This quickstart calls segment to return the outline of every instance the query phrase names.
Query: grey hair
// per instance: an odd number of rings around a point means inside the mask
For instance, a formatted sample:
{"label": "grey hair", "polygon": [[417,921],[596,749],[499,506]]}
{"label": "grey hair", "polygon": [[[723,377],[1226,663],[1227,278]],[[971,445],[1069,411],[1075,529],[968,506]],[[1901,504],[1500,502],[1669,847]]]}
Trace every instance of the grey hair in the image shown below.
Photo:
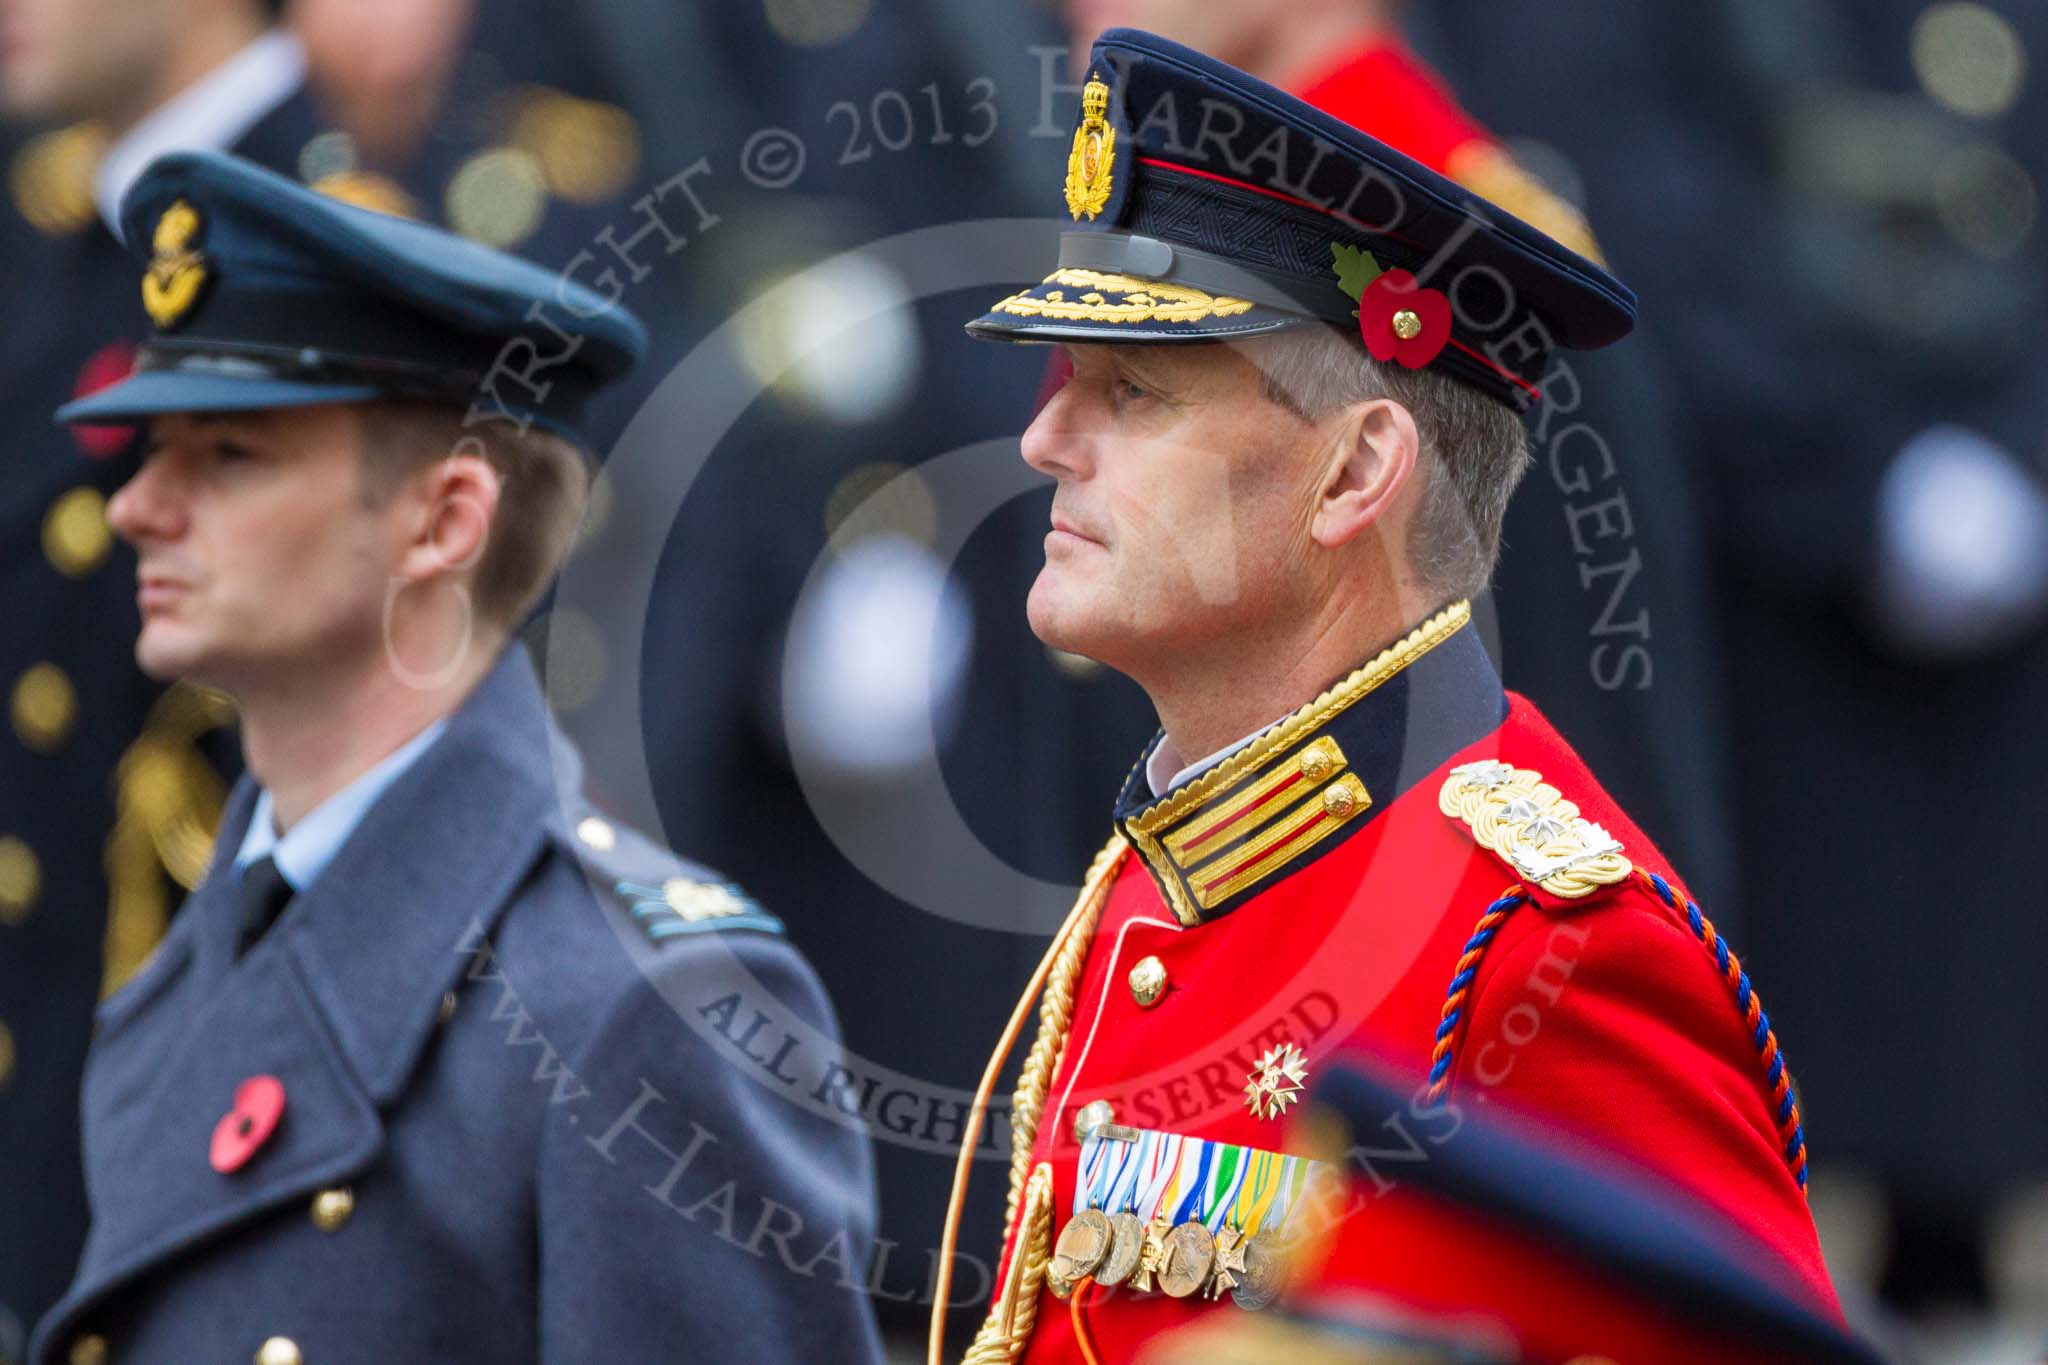
{"label": "grey hair", "polygon": [[1489,584],[1499,556],[1501,528],[1509,498],[1531,465],[1527,432],[1519,415],[1505,403],[1468,384],[1432,369],[1413,370],[1374,361],[1359,338],[1327,326],[1304,326],[1246,342],[1245,353],[1260,368],[1267,397],[1308,420],[1319,420],[1351,404],[1385,397],[1402,405],[1415,418],[1425,485],[1409,548],[1415,569],[1428,587],[1448,598],[1474,596]]}

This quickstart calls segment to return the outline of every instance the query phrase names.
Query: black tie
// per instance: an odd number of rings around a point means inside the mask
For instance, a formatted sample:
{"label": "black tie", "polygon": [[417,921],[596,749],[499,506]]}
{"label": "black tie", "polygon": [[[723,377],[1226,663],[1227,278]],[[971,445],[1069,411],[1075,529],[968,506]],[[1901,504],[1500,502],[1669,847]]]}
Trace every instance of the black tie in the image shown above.
{"label": "black tie", "polygon": [[241,920],[236,952],[237,958],[245,954],[266,932],[292,898],[294,890],[277,867],[273,858],[265,856],[248,865],[241,877]]}

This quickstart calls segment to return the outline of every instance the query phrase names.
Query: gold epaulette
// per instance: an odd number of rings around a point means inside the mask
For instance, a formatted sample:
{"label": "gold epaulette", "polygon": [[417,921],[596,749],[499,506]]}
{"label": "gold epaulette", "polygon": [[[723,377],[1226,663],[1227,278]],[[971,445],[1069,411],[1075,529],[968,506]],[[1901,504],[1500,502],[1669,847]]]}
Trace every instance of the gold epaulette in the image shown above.
{"label": "gold epaulette", "polygon": [[1587,219],[1579,209],[1549,189],[1518,162],[1511,153],[1491,141],[1476,138],[1457,147],[1448,157],[1446,171],[1453,180],[1529,224],[1593,263],[1605,266],[1605,261]]}
{"label": "gold epaulette", "polygon": [[1582,816],[1578,806],[1535,773],[1494,759],[1466,763],[1451,770],[1439,794],[1440,810],[1465,824],[1479,844],[1507,861],[1521,880],[1561,898],[1577,898],[1625,879],[1633,869],[1620,843],[1600,825]]}

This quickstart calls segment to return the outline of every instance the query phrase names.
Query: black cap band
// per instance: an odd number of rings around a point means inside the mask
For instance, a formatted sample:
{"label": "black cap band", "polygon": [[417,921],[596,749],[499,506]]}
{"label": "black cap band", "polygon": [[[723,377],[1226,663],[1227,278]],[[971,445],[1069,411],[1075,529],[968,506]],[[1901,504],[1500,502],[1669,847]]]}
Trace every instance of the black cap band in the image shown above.
{"label": "black cap band", "polygon": [[[537,399],[523,382],[493,383],[492,366],[507,345],[517,345],[522,336],[480,336],[437,325],[417,312],[361,290],[238,288],[225,279],[209,290],[187,327],[172,335],[157,334],[138,351],[137,370],[264,378],[373,387],[395,397],[414,397],[466,407],[472,404],[519,419],[536,419],[556,428],[577,427],[598,384],[579,367],[563,365],[542,370],[534,377],[547,391]],[[538,330],[526,336],[544,355],[561,351],[562,338]]]}

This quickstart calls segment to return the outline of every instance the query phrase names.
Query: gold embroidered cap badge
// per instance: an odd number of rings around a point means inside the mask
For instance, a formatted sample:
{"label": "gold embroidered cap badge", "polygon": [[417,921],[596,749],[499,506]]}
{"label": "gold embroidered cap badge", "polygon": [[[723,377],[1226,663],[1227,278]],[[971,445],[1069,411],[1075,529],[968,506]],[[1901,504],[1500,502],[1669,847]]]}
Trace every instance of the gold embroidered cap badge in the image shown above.
{"label": "gold embroidered cap badge", "polygon": [[161,216],[152,240],[152,259],[143,276],[142,293],[145,310],[159,328],[170,329],[191,310],[208,278],[206,259],[196,248],[203,226],[199,212],[183,199],[175,201]]}
{"label": "gold embroidered cap badge", "polygon": [[1100,77],[1092,73],[1083,90],[1083,118],[1074,135],[1065,184],[1065,201],[1074,220],[1097,217],[1107,204],[1112,189],[1116,139],[1116,130],[1108,124],[1106,116],[1110,90]]}

